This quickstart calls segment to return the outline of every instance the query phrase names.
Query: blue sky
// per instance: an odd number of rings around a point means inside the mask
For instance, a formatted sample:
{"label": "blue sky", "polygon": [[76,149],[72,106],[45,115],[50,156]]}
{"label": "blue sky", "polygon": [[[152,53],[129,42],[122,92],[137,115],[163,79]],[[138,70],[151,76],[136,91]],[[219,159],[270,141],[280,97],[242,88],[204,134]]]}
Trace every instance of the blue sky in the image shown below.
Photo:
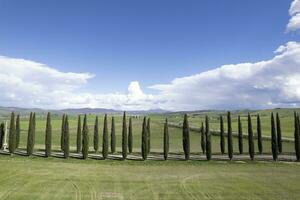
{"label": "blue sky", "polygon": [[87,73],[96,75],[77,89],[81,91],[104,94],[115,92],[125,93],[130,82],[137,80],[145,93],[157,94],[158,91],[148,88],[154,85],[161,84],[167,84],[177,78],[189,76],[217,68],[226,64],[235,64],[247,62],[253,63],[273,58],[276,49],[290,41],[299,41],[300,36],[297,31],[286,31],[286,27],[291,17],[288,12],[291,5],[291,0],[253,0],[249,1],[233,0],[225,0],[215,1],[207,0],[195,1],[159,0],[143,1],[66,1],[60,1],[56,0],[46,1],[31,0],[27,1],[0,0],[0,55],[11,58],[20,58],[41,63],[62,72]]}

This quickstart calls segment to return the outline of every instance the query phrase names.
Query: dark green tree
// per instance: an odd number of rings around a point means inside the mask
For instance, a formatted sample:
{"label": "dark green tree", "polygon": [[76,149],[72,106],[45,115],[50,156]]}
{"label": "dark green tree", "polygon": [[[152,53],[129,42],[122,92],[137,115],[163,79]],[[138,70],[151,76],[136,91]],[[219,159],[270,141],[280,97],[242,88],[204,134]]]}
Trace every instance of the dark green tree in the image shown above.
{"label": "dark green tree", "polygon": [[275,121],[273,113],[271,113],[271,139],[272,153],[273,159],[275,162],[278,158],[278,148],[276,134],[276,128]]}
{"label": "dark green tree", "polygon": [[248,115],[248,138],[249,154],[252,161],[254,158],[254,148],[253,135],[253,131],[251,117],[249,112]]}
{"label": "dark green tree", "polygon": [[202,121],[200,132],[201,136],[201,145],[202,153],[204,154],[206,150],[206,145],[205,132],[204,125]]}
{"label": "dark green tree", "polygon": [[3,139],[4,141],[5,129],[5,125],[6,124],[2,123],[0,125],[0,149],[4,148],[3,147],[3,141],[4,143]]}
{"label": "dark green tree", "polygon": [[132,153],[133,143],[132,127],[132,119],[130,116],[129,120],[128,135],[128,149],[130,154]]}
{"label": "dark green tree", "polygon": [[258,113],[257,118],[257,132],[258,146],[259,154],[262,154],[263,151],[262,138],[261,123],[260,116]]}
{"label": "dark green tree", "polygon": [[168,126],[168,122],[167,117],[164,125],[164,159],[166,160],[168,159],[169,147],[169,139]]}
{"label": "dark green tree", "polygon": [[94,148],[95,152],[97,152],[99,147],[99,128],[98,117],[97,115],[95,119],[94,130],[94,139],[93,137],[94,141],[93,139],[94,144]]}
{"label": "dark green tree", "polygon": [[206,116],[205,121],[205,129],[206,145],[206,156],[207,160],[211,160],[212,155],[211,154],[211,134],[209,128],[209,120],[208,116]]}
{"label": "dark green tree", "polygon": [[63,143],[64,145],[64,149],[63,147],[64,154],[64,158],[68,158],[69,156],[69,128],[68,115],[65,115],[65,117],[64,124],[65,122],[64,129],[64,135],[63,133],[64,139],[63,137],[64,141]]}
{"label": "dark green tree", "polygon": [[126,114],[124,111],[123,118],[122,133],[122,158],[125,159],[127,158],[127,145],[128,147],[127,142],[127,129],[126,118]]}
{"label": "dark green tree", "polygon": [[88,136],[89,129],[88,131],[87,117],[85,113],[84,118],[83,124],[82,137],[83,137],[82,144],[82,151],[83,159],[87,159],[88,158],[89,144],[89,134]]}
{"label": "dark green tree", "polygon": [[33,114],[31,111],[29,121],[28,131],[27,144],[27,153],[29,156],[32,155],[33,151]]}
{"label": "dark green tree", "polygon": [[21,128],[20,127],[20,116],[18,113],[16,120],[16,147],[14,148],[18,148],[19,147],[20,137]]}
{"label": "dark green tree", "polygon": [[64,113],[62,117],[61,130],[61,150],[63,151],[64,145],[63,141],[64,143],[64,135],[63,135],[65,131],[64,128],[65,130],[65,115]]}
{"label": "dark green tree", "polygon": [[112,117],[111,126],[111,153],[115,153],[116,149],[116,139],[115,130],[115,126],[114,117]]}
{"label": "dark green tree", "polygon": [[282,142],[281,129],[281,125],[280,118],[278,113],[276,113],[276,127],[277,137],[278,153],[281,154],[282,152]]}
{"label": "dark green tree", "polygon": [[233,151],[232,136],[232,131],[231,116],[230,112],[228,112],[227,115],[227,122],[228,134],[227,132],[228,136],[227,134],[228,138],[227,136],[228,142],[228,156],[231,161],[233,157]]}
{"label": "dark green tree", "polygon": [[51,155],[52,141],[52,132],[51,117],[50,112],[48,112],[47,117],[46,127],[45,142],[45,156],[48,157]]}
{"label": "dark green tree", "polygon": [[105,114],[104,119],[103,133],[102,148],[102,153],[103,159],[106,159],[108,156],[108,129],[107,118],[107,114]]}
{"label": "dark green tree", "polygon": [[295,130],[294,133],[294,141],[295,147],[296,159],[299,163],[300,159],[300,137],[299,122],[299,116],[295,111],[294,114],[294,127],[295,125],[294,130]]}
{"label": "dark green tree", "polygon": [[147,123],[147,135],[148,133],[147,139],[148,145],[147,143],[147,147],[148,155],[150,153],[151,143],[150,144],[151,136],[150,138],[151,134],[151,131],[150,118],[148,118]]}
{"label": "dark green tree", "polygon": [[11,114],[10,124],[9,133],[9,151],[12,155],[15,151],[16,145],[16,134],[15,119],[15,115],[13,111]]}
{"label": "dark green tree", "polygon": [[243,154],[243,135],[242,124],[240,116],[238,116],[238,136],[239,152],[241,154]]}
{"label": "dark green tree", "polygon": [[77,131],[77,139],[76,137],[77,141],[77,153],[81,153],[80,152],[82,148],[82,136],[81,121],[81,117],[82,116],[78,115]]}
{"label": "dark green tree", "polygon": [[143,160],[146,160],[147,158],[148,152],[147,148],[148,142],[147,124],[146,117],[144,117],[142,128],[142,140],[141,145],[142,143],[141,148],[142,156]]}
{"label": "dark green tree", "polygon": [[220,145],[221,153],[224,154],[225,152],[225,142],[224,129],[224,125],[223,118],[224,117],[220,116]]}
{"label": "dark green tree", "polygon": [[189,160],[190,154],[190,146],[189,131],[189,127],[188,118],[187,114],[184,115],[183,128],[183,136],[182,134],[183,140],[183,147],[185,158],[185,160]]}

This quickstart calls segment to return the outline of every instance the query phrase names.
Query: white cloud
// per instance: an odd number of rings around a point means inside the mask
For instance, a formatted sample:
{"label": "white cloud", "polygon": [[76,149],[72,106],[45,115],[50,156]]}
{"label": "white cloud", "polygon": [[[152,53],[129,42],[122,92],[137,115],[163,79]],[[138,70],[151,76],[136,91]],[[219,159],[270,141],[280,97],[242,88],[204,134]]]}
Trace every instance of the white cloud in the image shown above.
{"label": "white cloud", "polygon": [[291,4],[289,11],[289,13],[291,17],[288,23],[286,28],[288,32],[289,31],[296,31],[300,29],[300,0],[294,0]]}

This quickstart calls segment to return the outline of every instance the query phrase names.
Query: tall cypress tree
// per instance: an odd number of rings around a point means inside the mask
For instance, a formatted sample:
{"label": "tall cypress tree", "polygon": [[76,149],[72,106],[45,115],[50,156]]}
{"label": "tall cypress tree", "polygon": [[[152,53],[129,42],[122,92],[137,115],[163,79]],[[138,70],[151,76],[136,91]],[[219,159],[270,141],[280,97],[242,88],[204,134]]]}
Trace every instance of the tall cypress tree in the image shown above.
{"label": "tall cypress tree", "polygon": [[205,121],[205,129],[206,145],[206,156],[207,160],[211,160],[212,155],[211,154],[211,136],[209,128],[209,120],[208,116],[206,116]]}
{"label": "tall cypress tree", "polygon": [[276,128],[275,121],[273,113],[271,113],[271,139],[272,153],[273,159],[275,162],[278,158],[278,148],[276,134]]}
{"label": "tall cypress tree", "polygon": [[106,159],[108,156],[108,131],[107,118],[107,114],[105,114],[104,119],[103,133],[102,148],[102,153],[103,159]]}
{"label": "tall cypress tree", "polygon": [[231,161],[233,157],[233,151],[232,136],[232,130],[231,119],[231,115],[229,111],[227,114],[227,119],[228,135],[228,156]]}
{"label": "tall cypress tree", "polygon": [[200,132],[201,134],[201,145],[202,153],[204,154],[206,150],[206,143],[205,134],[204,125],[202,121],[201,126]]}
{"label": "tall cypress tree", "polygon": [[33,149],[33,126],[32,128],[33,124],[33,114],[31,111],[29,121],[28,131],[27,144],[27,153],[29,156],[32,155]]}
{"label": "tall cypress tree", "polygon": [[147,144],[148,142],[147,147],[148,155],[150,152],[151,145],[150,141],[151,137],[150,138],[151,134],[151,129],[150,120],[150,116],[147,121],[147,135],[148,133],[147,140]]}
{"label": "tall cypress tree", "polygon": [[260,116],[258,113],[257,118],[257,132],[258,146],[259,154],[262,154],[263,151],[262,138],[261,123]]}
{"label": "tall cypress tree", "polygon": [[64,144],[64,135],[63,135],[65,131],[64,128],[65,130],[65,115],[64,113],[62,117],[61,130],[61,149],[63,152]]}
{"label": "tall cypress tree", "polygon": [[281,125],[280,118],[278,113],[276,113],[276,123],[277,139],[278,151],[280,155],[282,152],[282,142],[281,129]]}
{"label": "tall cypress tree", "polygon": [[15,148],[18,148],[19,147],[20,137],[20,131],[21,133],[20,124],[20,116],[18,113],[16,120],[16,144]]}
{"label": "tall cypress tree", "polygon": [[64,128],[64,135],[63,133],[64,139],[63,137],[64,141],[63,143],[64,145],[64,149],[63,147],[64,154],[64,158],[68,158],[69,156],[69,126],[68,117],[66,114],[64,122],[65,123]]}
{"label": "tall cypress tree", "polygon": [[48,112],[47,117],[46,127],[45,142],[45,156],[48,157],[51,155],[51,151],[52,139],[52,133],[51,118],[50,112]]}
{"label": "tall cypress tree", "polygon": [[132,127],[132,119],[130,116],[129,120],[128,135],[128,147],[129,153],[132,153],[133,143]]}
{"label": "tall cypress tree", "polygon": [[223,118],[224,117],[220,116],[220,145],[221,153],[224,154],[225,152],[225,142],[224,129],[224,125]]}
{"label": "tall cypress tree", "polygon": [[16,145],[16,135],[15,120],[15,115],[13,111],[11,114],[10,124],[9,133],[9,151],[12,155],[14,153]]}
{"label": "tall cypress tree", "polygon": [[252,161],[254,158],[254,149],[253,134],[252,123],[250,113],[248,113],[248,138],[249,154]]}
{"label": "tall cypress tree", "polygon": [[77,145],[76,152],[79,153],[80,153],[82,146],[82,137],[81,122],[81,117],[82,116],[78,115],[77,131],[77,139],[76,137],[77,142],[76,140]]}
{"label": "tall cypress tree", "polygon": [[242,124],[240,116],[238,116],[238,136],[239,152],[241,154],[243,154],[243,135]]}
{"label": "tall cypress tree", "polygon": [[88,130],[87,117],[85,113],[84,118],[83,124],[82,137],[83,137],[82,144],[82,151],[83,159],[87,159],[88,158],[89,144],[89,137],[88,132],[89,132]]}
{"label": "tall cypress tree", "polygon": [[189,131],[189,127],[188,118],[187,114],[184,115],[183,128],[183,136],[182,134],[183,140],[183,147],[185,158],[185,160],[189,160],[190,154],[190,146]]}
{"label": "tall cypress tree", "polygon": [[122,158],[125,159],[127,158],[127,129],[126,118],[126,114],[124,111],[123,118],[122,134]]}
{"label": "tall cypress tree", "polygon": [[147,158],[148,152],[147,147],[148,143],[148,139],[147,126],[146,117],[144,117],[142,127],[142,134],[141,151],[143,160],[146,160]]}
{"label": "tall cypress tree", "polygon": [[112,117],[111,126],[111,153],[115,153],[116,149],[116,139],[115,130],[115,126],[114,117]]}
{"label": "tall cypress tree", "polygon": [[0,126],[0,149],[4,148],[3,147],[3,143],[5,132],[5,127],[4,123],[1,123]]}
{"label": "tall cypress tree", "polygon": [[93,137],[94,141],[93,139],[94,144],[94,148],[95,152],[97,152],[99,147],[99,128],[98,117],[97,115],[95,119],[94,130],[94,139]]}
{"label": "tall cypress tree", "polygon": [[169,147],[169,139],[168,126],[168,122],[167,117],[164,125],[164,159],[166,160],[168,159]]}
{"label": "tall cypress tree", "polygon": [[294,120],[295,130],[294,134],[295,146],[296,159],[299,163],[300,159],[300,136],[299,121],[299,115],[294,112]]}

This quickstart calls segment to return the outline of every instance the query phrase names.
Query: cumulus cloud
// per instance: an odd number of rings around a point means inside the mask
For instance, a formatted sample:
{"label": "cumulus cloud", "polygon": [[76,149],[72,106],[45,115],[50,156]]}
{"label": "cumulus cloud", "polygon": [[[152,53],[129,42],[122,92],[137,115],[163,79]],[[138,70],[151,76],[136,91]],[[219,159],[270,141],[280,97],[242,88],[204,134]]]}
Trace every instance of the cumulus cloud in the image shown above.
{"label": "cumulus cloud", "polygon": [[289,13],[291,17],[287,25],[287,31],[296,31],[300,29],[300,0],[294,0],[291,4],[289,11]]}
{"label": "cumulus cloud", "polygon": [[247,63],[224,65],[218,68],[187,77],[179,78],[174,79],[170,84],[159,84],[150,87],[160,92],[155,98],[159,98],[163,103],[159,105],[161,108],[177,110],[212,109],[231,109],[250,108],[287,107],[300,106],[300,43],[294,42],[289,42],[285,45],[281,46],[274,52],[278,53],[272,59],[255,63]]}

